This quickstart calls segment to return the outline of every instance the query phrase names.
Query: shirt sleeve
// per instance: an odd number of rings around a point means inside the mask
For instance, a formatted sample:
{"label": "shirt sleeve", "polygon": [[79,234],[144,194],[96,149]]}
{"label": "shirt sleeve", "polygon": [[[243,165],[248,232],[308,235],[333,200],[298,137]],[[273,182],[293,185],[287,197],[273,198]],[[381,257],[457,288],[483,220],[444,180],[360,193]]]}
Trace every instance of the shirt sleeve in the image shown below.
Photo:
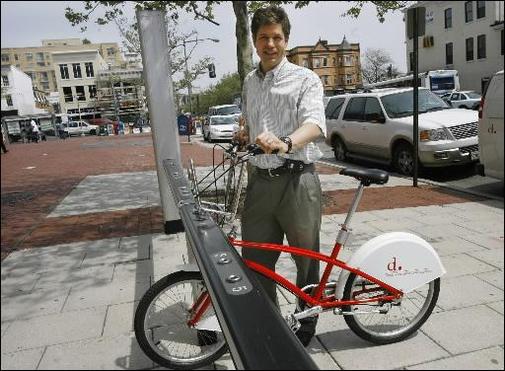
{"label": "shirt sleeve", "polygon": [[298,121],[300,125],[303,125],[310,122],[318,125],[323,136],[326,137],[326,130],[325,113],[323,99],[324,93],[322,84],[318,77],[314,78],[312,76],[306,80],[306,81],[300,95],[298,107]]}

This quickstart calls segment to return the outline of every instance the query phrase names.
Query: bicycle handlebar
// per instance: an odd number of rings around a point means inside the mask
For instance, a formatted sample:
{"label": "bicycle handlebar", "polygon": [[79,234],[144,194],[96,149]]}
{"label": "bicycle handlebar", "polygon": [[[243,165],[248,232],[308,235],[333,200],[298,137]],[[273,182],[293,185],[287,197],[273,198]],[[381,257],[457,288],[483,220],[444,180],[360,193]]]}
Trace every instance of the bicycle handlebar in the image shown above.
{"label": "bicycle handlebar", "polygon": [[[256,155],[265,154],[264,150],[258,145],[256,144],[249,144],[246,146],[246,150],[249,155]],[[240,148],[240,144],[237,142],[232,142],[229,148],[225,151],[229,154],[233,155],[237,153],[239,148]],[[274,154],[278,153],[278,152],[277,148],[271,153]]]}

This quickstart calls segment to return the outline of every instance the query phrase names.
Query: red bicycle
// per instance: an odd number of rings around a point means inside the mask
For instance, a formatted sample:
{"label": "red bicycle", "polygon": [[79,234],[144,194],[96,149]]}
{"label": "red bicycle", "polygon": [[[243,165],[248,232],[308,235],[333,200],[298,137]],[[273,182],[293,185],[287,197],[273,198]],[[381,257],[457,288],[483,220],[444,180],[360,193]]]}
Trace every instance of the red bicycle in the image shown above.
{"label": "red bicycle", "polygon": [[[282,292],[288,291],[298,299],[285,318],[292,330],[296,331],[301,319],[316,316],[324,312],[342,315],[352,331],[362,338],[376,344],[385,344],[401,341],[418,330],[431,314],[439,296],[440,278],[445,272],[437,253],[425,240],[411,233],[399,232],[386,233],[372,239],[360,247],[347,262],[337,259],[350,234],[350,221],[357,208],[365,187],[374,184],[385,184],[388,180],[388,174],[380,170],[366,170],[344,169],[339,174],[355,177],[360,182],[346,218],[339,231],[331,254],[327,255],[292,246],[236,240],[236,229],[233,225],[228,233],[230,243],[236,247],[278,251],[314,259],[326,264],[319,282],[300,288],[281,275],[253,261],[243,260],[250,269],[274,281]],[[134,325],[136,337],[143,351],[154,361],[163,366],[175,369],[194,369],[208,364],[218,359],[228,350],[208,292],[200,272],[182,270],[166,276],[154,284],[140,301],[135,316]],[[240,154],[233,145],[225,152],[229,163],[222,176],[227,176],[225,194],[231,184],[242,188],[244,175],[243,165],[249,157],[257,153],[257,148],[251,148],[244,154]],[[220,203],[206,202],[206,210],[215,214],[218,222],[224,224],[233,224],[241,195],[240,188],[228,202]],[[194,168],[191,162],[189,172],[196,198],[202,208],[198,179]],[[341,269],[337,281],[329,280],[334,266]],[[231,180],[234,169],[241,167],[237,183]]]}

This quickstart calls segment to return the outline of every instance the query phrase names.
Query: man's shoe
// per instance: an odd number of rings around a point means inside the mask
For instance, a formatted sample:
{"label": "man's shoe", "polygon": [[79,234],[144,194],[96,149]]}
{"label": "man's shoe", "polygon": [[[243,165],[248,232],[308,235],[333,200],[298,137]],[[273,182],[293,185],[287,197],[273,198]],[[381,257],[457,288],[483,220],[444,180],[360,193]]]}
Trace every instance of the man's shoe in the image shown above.
{"label": "man's shoe", "polygon": [[217,343],[217,332],[213,331],[205,330],[197,330],[198,345],[201,346],[206,346],[211,345]]}
{"label": "man's shoe", "polygon": [[298,330],[295,334],[300,341],[304,347],[307,347],[309,344],[314,335],[314,332],[310,332],[301,330]]}

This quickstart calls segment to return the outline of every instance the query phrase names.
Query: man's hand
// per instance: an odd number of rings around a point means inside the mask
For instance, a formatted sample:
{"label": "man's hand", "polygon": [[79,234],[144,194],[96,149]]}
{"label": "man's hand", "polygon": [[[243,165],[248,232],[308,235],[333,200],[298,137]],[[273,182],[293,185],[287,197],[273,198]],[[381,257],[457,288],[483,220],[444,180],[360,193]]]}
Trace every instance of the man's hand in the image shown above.
{"label": "man's hand", "polygon": [[256,138],[255,143],[259,145],[263,150],[266,154],[270,154],[276,150],[276,153],[286,153],[288,150],[288,145],[275,136],[273,133],[267,131],[263,132]]}
{"label": "man's hand", "polygon": [[239,143],[241,147],[249,143],[249,134],[247,125],[243,116],[241,116],[240,115],[238,127],[239,126],[238,130],[234,133],[233,140],[234,142],[238,142]]}

